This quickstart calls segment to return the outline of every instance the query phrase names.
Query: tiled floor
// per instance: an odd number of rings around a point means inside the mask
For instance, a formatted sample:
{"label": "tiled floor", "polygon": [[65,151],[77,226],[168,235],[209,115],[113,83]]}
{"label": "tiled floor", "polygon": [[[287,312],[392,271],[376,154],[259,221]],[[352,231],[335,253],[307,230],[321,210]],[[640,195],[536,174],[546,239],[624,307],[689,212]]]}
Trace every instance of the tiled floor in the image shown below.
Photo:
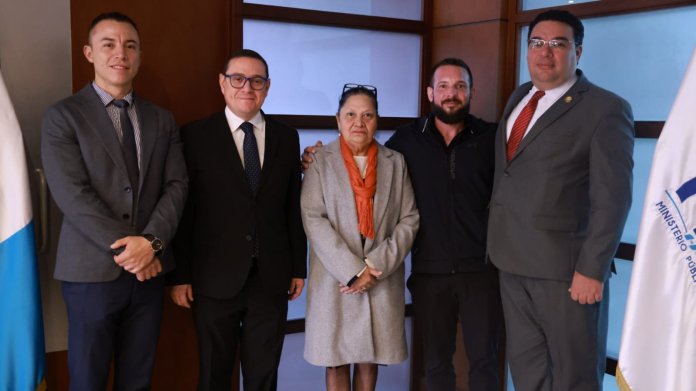
{"label": "tiled floor", "polygon": [[[304,333],[286,335],[279,373],[278,391],[325,391],[324,374],[324,368],[311,365],[304,360],[303,355]],[[380,367],[379,371],[377,391],[408,391],[410,376],[410,353],[409,358],[404,363],[386,367]],[[604,378],[604,391],[618,391],[615,377],[606,374]],[[409,352],[411,352],[410,340],[411,330],[411,321],[409,317],[406,321],[406,330]],[[507,391],[515,391],[509,378]]]}
{"label": "tiled floor", "polygon": [[[325,391],[324,368],[314,366],[306,362],[303,357],[304,339],[304,333],[286,335],[279,371],[278,391]],[[382,391],[407,391],[409,387],[409,378],[410,358],[398,365],[386,366],[379,367],[377,390]],[[410,351],[411,320],[406,318],[406,333]]]}
{"label": "tiled floor", "polygon": [[[616,379],[614,376],[606,375],[604,377],[603,387],[603,391],[619,391],[618,387],[616,383]],[[514,386],[513,388],[512,382],[510,378],[508,378],[508,380],[507,391],[514,391]]]}

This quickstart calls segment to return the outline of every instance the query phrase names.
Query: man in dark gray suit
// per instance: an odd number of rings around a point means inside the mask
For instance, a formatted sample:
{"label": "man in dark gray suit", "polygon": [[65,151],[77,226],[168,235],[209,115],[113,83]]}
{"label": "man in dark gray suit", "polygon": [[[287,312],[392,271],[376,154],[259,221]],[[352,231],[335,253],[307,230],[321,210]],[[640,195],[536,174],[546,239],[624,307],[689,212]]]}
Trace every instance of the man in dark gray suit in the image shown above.
{"label": "man in dark gray suit", "polygon": [[114,390],[149,390],[161,317],[164,280],[162,275],[175,266],[168,247],[184,207],[188,184],[180,139],[172,114],[133,94],[132,85],[140,64],[140,39],[135,23],[122,13],[101,14],[93,20],[83,52],[88,61],[94,65],[95,80],[74,95],[59,102],[47,110],[42,129],[42,156],[48,182],[54,199],[64,215],[56,259],[55,277],[63,282],[63,293],[68,312],[69,328],[68,354],[71,390],[105,390],[112,356],[115,370]]}
{"label": "man in dark gray suit", "polygon": [[538,15],[529,27],[527,62],[532,81],[521,86],[511,95],[503,114],[496,139],[496,164],[488,230],[488,254],[499,270],[508,344],[507,356],[516,390],[601,390],[605,365],[608,303],[608,277],[631,202],[634,133],[631,109],[627,102],[614,94],[591,84],[577,67],[582,52],[583,24],[573,15],[565,11],[551,10]]}

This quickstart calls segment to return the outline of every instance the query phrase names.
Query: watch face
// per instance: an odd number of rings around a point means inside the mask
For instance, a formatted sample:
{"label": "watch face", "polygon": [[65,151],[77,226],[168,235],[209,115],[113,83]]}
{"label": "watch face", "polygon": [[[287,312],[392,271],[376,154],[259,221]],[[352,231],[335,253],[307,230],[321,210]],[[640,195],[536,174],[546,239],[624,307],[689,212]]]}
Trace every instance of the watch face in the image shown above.
{"label": "watch face", "polygon": [[162,250],[163,248],[163,244],[160,238],[154,238],[151,242],[152,249],[156,252],[158,252]]}

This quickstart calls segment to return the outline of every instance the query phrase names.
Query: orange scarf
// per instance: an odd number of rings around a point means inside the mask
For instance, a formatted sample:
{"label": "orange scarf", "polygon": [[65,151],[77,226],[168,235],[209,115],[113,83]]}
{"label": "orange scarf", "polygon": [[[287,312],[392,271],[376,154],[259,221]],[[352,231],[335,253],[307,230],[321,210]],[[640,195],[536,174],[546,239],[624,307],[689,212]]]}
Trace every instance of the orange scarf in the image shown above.
{"label": "orange scarf", "polygon": [[367,167],[365,179],[363,180],[358,167],[353,157],[352,152],[342,137],[339,137],[342,156],[343,160],[348,172],[351,185],[354,195],[359,225],[359,231],[365,238],[374,239],[374,228],[373,199],[376,191],[376,184],[377,174],[376,172],[378,147],[374,139],[369,147],[367,155]]}

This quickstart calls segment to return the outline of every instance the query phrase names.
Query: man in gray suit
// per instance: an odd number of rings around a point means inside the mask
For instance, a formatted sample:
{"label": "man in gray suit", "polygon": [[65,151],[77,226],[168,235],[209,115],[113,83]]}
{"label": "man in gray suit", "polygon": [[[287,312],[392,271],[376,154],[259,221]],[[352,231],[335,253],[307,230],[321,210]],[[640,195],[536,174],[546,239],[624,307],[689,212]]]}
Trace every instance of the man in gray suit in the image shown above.
{"label": "man in gray suit", "polygon": [[83,49],[86,59],[95,66],[94,81],[72,96],[47,109],[42,129],[42,156],[48,182],[54,199],[64,215],[56,259],[55,277],[61,281],[69,319],[68,360],[72,390],[105,390],[112,356],[115,370],[114,390],[149,390],[161,317],[164,282],[162,274],[172,269],[174,264],[167,245],[174,234],[185,202],[188,184],[180,139],[172,114],[133,94],[132,85],[140,64],[140,39],[135,23],[124,14],[108,13],[94,18],[89,30],[88,43]]}
{"label": "man in gray suit", "polygon": [[527,62],[532,82],[521,85],[510,97],[499,125],[496,143],[496,165],[488,231],[488,254],[500,271],[500,281],[508,342],[507,356],[516,390],[601,390],[605,366],[608,302],[608,277],[631,202],[634,133],[631,109],[627,102],[614,94],[591,84],[577,67],[582,52],[583,26],[578,18],[565,11],[551,10],[538,15],[529,27]]}

